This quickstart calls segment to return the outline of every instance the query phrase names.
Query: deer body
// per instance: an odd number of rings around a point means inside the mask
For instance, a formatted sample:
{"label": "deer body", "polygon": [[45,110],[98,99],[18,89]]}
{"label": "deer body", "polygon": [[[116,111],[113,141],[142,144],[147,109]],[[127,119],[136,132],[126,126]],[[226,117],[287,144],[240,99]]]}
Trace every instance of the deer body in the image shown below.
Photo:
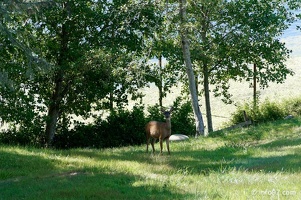
{"label": "deer body", "polygon": [[166,122],[151,121],[146,125],[146,129],[147,147],[147,151],[148,153],[148,148],[151,138],[153,138],[151,143],[153,151],[153,153],[155,152],[154,143],[157,140],[155,139],[159,139],[160,143],[160,152],[162,155],[163,144],[163,140],[166,140],[166,144],[168,152],[168,154],[170,154],[169,145],[169,138],[171,134],[171,125],[170,116],[172,109],[171,107],[170,111],[162,111],[165,117],[166,121]]}

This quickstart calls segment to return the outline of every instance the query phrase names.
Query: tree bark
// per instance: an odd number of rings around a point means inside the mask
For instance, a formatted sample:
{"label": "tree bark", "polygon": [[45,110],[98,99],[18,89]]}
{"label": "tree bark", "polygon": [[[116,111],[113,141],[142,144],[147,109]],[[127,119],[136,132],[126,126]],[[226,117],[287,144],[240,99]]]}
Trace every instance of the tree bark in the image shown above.
{"label": "tree bark", "polygon": [[[203,59],[202,73],[203,71],[203,81],[204,93],[206,110],[207,126],[208,133],[212,132],[213,130],[212,115],[211,111],[210,96],[210,91],[209,78],[210,74],[209,69],[209,64],[208,62],[209,58],[206,58],[208,56],[204,56],[206,57]],[[208,10],[207,10],[203,7],[202,7],[203,19],[201,22],[201,36],[202,40],[205,44],[209,44],[208,38],[207,37],[207,33],[209,25],[209,24],[208,20],[206,20],[208,17]]]}
{"label": "tree bark", "polygon": [[59,117],[59,106],[54,103],[52,103],[49,108],[48,114],[48,118],[46,124],[46,147],[50,147],[52,143],[55,133],[56,129],[56,125]]}
{"label": "tree bark", "polygon": [[55,82],[55,86],[54,91],[52,95],[50,104],[48,110],[48,115],[46,123],[46,128],[45,132],[46,138],[46,147],[47,147],[51,146],[56,130],[57,122],[59,117],[60,109],[61,94],[62,88],[62,78],[63,76],[61,72],[60,72],[56,75]]}
{"label": "tree bark", "polygon": [[213,130],[212,115],[211,111],[210,98],[209,79],[208,65],[206,62],[203,67],[203,72],[204,80],[203,85],[204,83],[204,93],[205,97],[206,111],[207,123],[208,133],[212,132]]}
{"label": "tree bark", "polygon": [[257,67],[255,63],[254,62],[253,69],[253,110],[256,111],[257,107]]}
{"label": "tree bark", "polygon": [[200,135],[204,135],[205,137],[204,129],[204,125],[203,121],[202,114],[199,107],[198,97],[195,80],[195,77],[192,65],[190,53],[190,47],[185,26],[186,18],[186,0],[179,0],[180,10],[180,17],[181,21],[180,32],[182,44],[182,47],[183,55],[186,67],[186,71],[188,76],[189,84],[189,88],[191,97],[191,101],[193,109],[195,119],[196,131],[196,137]]}
{"label": "tree bark", "polygon": [[159,59],[159,79],[158,83],[159,95],[159,104],[160,108],[163,108],[163,88],[162,73],[161,75],[162,71],[162,57],[160,54]]}

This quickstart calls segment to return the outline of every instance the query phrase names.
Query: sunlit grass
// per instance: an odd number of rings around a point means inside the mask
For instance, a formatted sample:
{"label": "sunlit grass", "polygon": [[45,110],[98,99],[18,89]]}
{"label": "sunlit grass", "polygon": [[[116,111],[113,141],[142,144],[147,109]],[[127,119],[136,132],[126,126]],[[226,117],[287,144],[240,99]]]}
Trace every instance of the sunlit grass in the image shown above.
{"label": "sunlit grass", "polygon": [[156,144],[157,154],[145,153],[146,145],[108,149],[77,149],[65,150],[37,149],[29,147],[22,147],[0,146],[0,199],[42,199],[80,199],[301,199],[301,185],[300,181],[301,175],[301,132],[300,127],[301,119],[297,118],[291,120],[278,121],[254,127],[225,132],[220,137],[191,139],[183,142],[174,142],[170,144],[171,150],[170,156],[164,151],[163,156],[158,153],[160,145]]}

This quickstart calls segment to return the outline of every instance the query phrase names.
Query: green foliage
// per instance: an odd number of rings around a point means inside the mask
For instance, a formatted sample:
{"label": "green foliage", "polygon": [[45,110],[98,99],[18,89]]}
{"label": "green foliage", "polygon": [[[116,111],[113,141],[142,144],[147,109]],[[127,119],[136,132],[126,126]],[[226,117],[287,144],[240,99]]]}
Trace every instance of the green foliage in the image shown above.
{"label": "green foliage", "polygon": [[67,148],[86,147],[101,148],[116,147],[132,145],[137,145],[145,142],[145,138],[144,129],[146,122],[143,111],[143,107],[134,107],[132,111],[124,110],[119,110],[115,112],[111,112],[109,116],[104,120],[99,119],[93,124],[86,125],[82,124],[77,125],[71,130],[64,130],[56,135],[53,145],[57,148]]}
{"label": "green foliage", "polygon": [[284,64],[290,53],[285,44],[278,39],[283,33],[296,18],[296,13],[289,9],[290,2],[278,0],[277,3],[268,1],[263,2],[252,0],[222,1],[217,0],[209,1],[198,0],[188,5],[189,31],[191,39],[191,55],[196,65],[196,72],[202,76],[206,76],[210,77],[210,84],[214,87],[213,91],[216,96],[225,96],[224,100],[230,103],[228,90],[229,88],[229,81],[231,79],[240,81],[244,80],[251,83],[254,75],[249,65],[257,64],[258,68],[256,75],[261,87],[266,87],[271,82],[283,83],[287,76],[294,73]]}
{"label": "green foliage", "polygon": [[150,106],[147,108],[148,114],[147,118],[149,122],[150,121],[163,121],[165,120],[163,114],[162,114],[160,106],[158,104],[154,104],[156,105]]}
{"label": "green foliage", "polygon": [[[95,121],[97,122],[90,124],[75,124],[74,128],[70,130],[65,128],[64,126],[59,126],[53,144],[54,148],[70,148],[85,147],[100,148],[115,147],[141,144],[145,142],[145,126],[147,122],[152,120],[161,121],[165,121],[161,111],[160,106],[156,105],[148,108],[149,114],[145,115],[143,107],[135,106],[132,111],[121,109],[111,112],[109,116],[104,120],[100,118]],[[5,131],[0,133],[0,143],[5,144],[27,145],[38,146],[42,145],[45,140],[43,132],[43,121],[35,121],[37,122],[30,125]],[[181,134],[192,135],[194,132],[194,126],[192,114],[192,110],[190,102],[185,102],[178,98],[174,103],[172,117],[172,134]]]}
{"label": "green foliage", "polygon": [[[45,140],[43,131],[53,128],[48,135],[54,134],[57,125],[59,133],[69,140],[65,145],[83,146],[89,142],[84,138],[94,138],[96,132],[110,138],[100,130],[93,131],[96,125],[77,125],[78,130],[66,131],[71,124],[70,115],[79,115],[85,118],[90,117],[92,108],[96,109],[113,108],[116,104],[120,111],[111,114],[107,121],[98,122],[106,129],[112,126],[116,128],[116,132],[129,132],[117,122],[130,114],[122,110],[128,103],[129,95],[134,99],[140,98],[139,88],[144,87],[147,81],[155,82],[161,92],[163,98],[179,78],[183,78],[182,53],[179,49],[178,19],[178,4],[175,2],[168,4],[164,2],[136,0],[132,1],[77,0],[37,1],[14,1],[4,0],[0,5],[0,15],[3,19],[0,24],[0,116],[2,121],[8,122],[14,127],[1,137],[5,141],[15,141],[19,144],[36,144]],[[289,11],[285,1],[276,1],[279,3],[261,2],[252,0],[224,1],[195,1],[188,4],[187,28],[192,49],[192,59],[197,73],[210,76],[210,83],[217,87],[213,90],[217,95],[222,94],[227,97],[229,79],[250,81],[254,74],[247,64],[256,62],[258,66],[258,80],[263,88],[271,81],[281,82],[292,72],[282,64],[290,53],[278,38],[293,20],[294,12]],[[172,124],[174,133],[184,133],[189,135],[193,129],[192,117],[189,103],[175,103]],[[280,115],[281,109],[270,103],[261,109],[255,120],[276,120]],[[167,58],[170,64],[160,67],[141,68],[151,58]],[[148,117],[149,120],[164,120],[158,108],[154,108]],[[289,2],[292,9],[300,9],[300,3],[295,0]],[[113,138],[112,142],[119,140],[126,144],[132,143],[125,138]],[[93,146],[116,146],[118,142],[110,144],[97,144],[93,142]],[[300,113],[293,102],[291,108],[295,113]],[[124,120],[123,124],[131,124]],[[85,133],[80,137],[80,131]]]}
{"label": "green foliage", "polygon": [[113,93],[113,101],[122,106],[127,103],[127,93],[137,97],[137,89],[144,84],[132,78],[136,76],[131,68],[135,59],[139,60],[136,56],[143,50],[144,38],[152,34],[151,29],[157,26],[156,5],[150,1],[112,1],[72,0],[68,1],[60,0],[55,1],[30,2],[24,1],[7,1],[0,3],[0,15],[6,16],[0,24],[0,78],[0,113],[3,120],[22,127],[29,127],[32,121],[41,121],[47,136],[47,143],[50,144],[57,127],[62,127],[66,128],[71,125],[68,120],[61,120],[73,114],[89,117],[93,105],[99,104],[95,107],[102,109],[101,100],[107,97],[109,92]]}
{"label": "green foliage", "polygon": [[172,117],[172,122],[171,120],[172,126],[172,134],[180,134],[191,135],[191,136],[195,134],[195,127],[193,113],[190,101],[185,101],[180,98],[177,98],[173,105],[174,111]]}
{"label": "green foliage", "polygon": [[293,98],[286,100],[285,99],[283,103],[285,112],[287,115],[290,114],[294,116],[301,116],[301,97]]}
{"label": "green foliage", "polygon": [[285,100],[282,102],[271,102],[270,100],[266,100],[258,105],[258,106],[254,108],[253,102],[249,103],[246,103],[237,107],[237,109],[232,115],[231,124],[237,124],[241,122],[244,122],[244,118],[243,111],[246,111],[247,115],[250,119],[251,120],[256,123],[261,123],[273,121],[277,120],[282,119],[288,115],[299,116],[301,115],[301,99],[299,98],[294,98],[289,100]]}

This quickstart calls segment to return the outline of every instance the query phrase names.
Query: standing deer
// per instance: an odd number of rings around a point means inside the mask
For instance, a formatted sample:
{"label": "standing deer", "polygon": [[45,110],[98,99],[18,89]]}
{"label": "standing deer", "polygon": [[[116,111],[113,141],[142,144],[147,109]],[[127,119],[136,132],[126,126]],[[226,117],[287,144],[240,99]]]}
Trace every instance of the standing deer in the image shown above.
{"label": "standing deer", "polygon": [[165,117],[166,121],[166,122],[151,121],[147,123],[146,128],[147,149],[147,153],[148,152],[148,148],[151,137],[153,138],[151,143],[153,151],[153,153],[155,152],[154,143],[157,140],[155,139],[159,139],[160,143],[160,152],[162,155],[163,141],[164,140],[166,140],[166,144],[168,152],[168,154],[170,154],[169,145],[169,138],[171,134],[171,123],[170,119],[173,108],[171,106],[170,110],[165,110],[161,109],[162,112]]}

